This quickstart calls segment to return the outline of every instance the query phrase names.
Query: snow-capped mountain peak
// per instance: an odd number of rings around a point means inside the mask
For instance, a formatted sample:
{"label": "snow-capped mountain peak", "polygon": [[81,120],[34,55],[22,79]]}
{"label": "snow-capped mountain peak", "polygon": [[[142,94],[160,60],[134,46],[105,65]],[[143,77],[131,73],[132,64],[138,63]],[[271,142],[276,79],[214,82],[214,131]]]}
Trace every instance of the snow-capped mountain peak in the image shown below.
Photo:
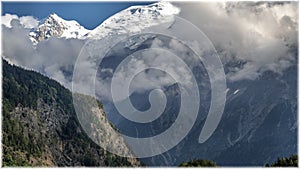
{"label": "snow-capped mountain peak", "polygon": [[174,15],[177,15],[181,10],[168,2],[164,2],[159,2],[152,4],[144,6],[133,6],[126,9],[110,17],[106,20],[100,25],[90,32],[89,36],[90,38],[99,39],[109,35],[116,35],[126,33],[134,32],[138,32],[146,28],[160,24],[166,22],[172,21]]}
{"label": "snow-capped mountain peak", "polygon": [[54,13],[48,16],[48,17],[41,21],[39,25],[30,32],[30,38],[35,45],[39,42],[54,36],[65,38],[88,39],[100,39],[107,36],[113,35],[117,35],[127,33],[135,33],[147,28],[163,23],[172,21],[174,15],[177,15],[181,10],[168,2],[158,2],[153,4],[142,6],[133,6],[126,9],[110,17],[97,27],[93,30],[87,30],[77,22],[73,20],[69,21],[63,19]]}
{"label": "snow-capped mountain peak", "polygon": [[53,36],[63,37],[69,39],[67,38],[72,38],[83,39],[87,37],[87,34],[91,31],[86,29],[82,26],[76,21],[72,20],[68,21],[63,19],[56,14],[54,13],[52,14],[51,14],[46,18],[41,21],[39,25],[30,32],[30,39],[34,42],[32,43],[36,44],[41,41],[49,38]]}
{"label": "snow-capped mountain peak", "polygon": [[162,16],[167,16],[177,14],[180,12],[179,8],[178,8],[174,6],[171,3],[163,1],[161,2],[159,2],[145,6],[132,6],[126,9],[125,11],[129,11],[133,14],[137,15],[146,14],[151,14],[155,16],[161,15]]}

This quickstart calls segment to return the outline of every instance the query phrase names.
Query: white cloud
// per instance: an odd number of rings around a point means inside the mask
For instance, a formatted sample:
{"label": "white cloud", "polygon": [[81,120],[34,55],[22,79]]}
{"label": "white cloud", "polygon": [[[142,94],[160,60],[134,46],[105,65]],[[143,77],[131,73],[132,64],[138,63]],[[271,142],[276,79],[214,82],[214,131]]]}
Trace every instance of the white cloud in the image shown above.
{"label": "white cloud", "polygon": [[1,21],[2,25],[6,25],[4,26],[11,28],[11,21],[14,19],[18,19],[18,16],[17,15],[7,14],[3,15],[5,16],[1,16]]}
{"label": "white cloud", "polygon": [[[181,9],[180,16],[189,20],[205,33],[215,46],[224,65],[234,59],[247,62],[247,64],[232,72],[227,72],[227,78],[230,80],[255,79],[271,67],[274,71],[274,65],[278,65],[276,72],[280,73],[292,64],[296,64],[294,60],[289,57],[294,52],[290,46],[298,46],[297,36],[298,30],[298,6],[296,2],[284,3],[279,4],[270,2],[256,4],[251,2],[211,3],[200,2],[196,3],[176,3]],[[283,67],[282,60],[286,61]],[[296,57],[294,53],[294,58]]]}
{"label": "white cloud", "polygon": [[19,18],[17,15],[10,14],[6,14],[3,16],[1,16],[1,21],[2,25],[4,25],[9,28],[13,27],[11,26],[11,22],[14,18],[15,19],[19,20],[22,25],[26,28],[32,28],[37,26],[39,22],[38,21],[37,19],[32,16],[23,16]]}
{"label": "white cloud", "polygon": [[23,16],[21,17],[20,18],[20,22],[23,26],[24,25],[25,28],[33,28],[39,25],[37,24],[39,23],[38,20],[31,16]]}

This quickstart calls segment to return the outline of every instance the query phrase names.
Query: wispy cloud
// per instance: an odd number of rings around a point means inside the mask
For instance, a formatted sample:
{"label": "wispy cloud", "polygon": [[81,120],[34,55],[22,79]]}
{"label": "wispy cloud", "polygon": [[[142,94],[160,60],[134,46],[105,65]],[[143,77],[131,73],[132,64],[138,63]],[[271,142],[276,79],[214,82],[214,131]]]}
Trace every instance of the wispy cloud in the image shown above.
{"label": "wispy cloud", "polygon": [[297,27],[298,23],[298,6],[296,2],[278,3],[267,2],[261,3],[244,2],[210,3],[201,2],[199,3],[176,3],[181,9],[180,16],[190,21],[206,34],[215,46],[222,60],[223,64],[227,64],[233,60],[245,61],[245,65],[230,70],[227,74],[227,78],[233,81],[245,79],[256,79],[262,73],[267,70],[274,70],[279,73],[284,70],[292,64],[295,64],[295,51],[292,47],[298,46],[297,35],[298,31]]}

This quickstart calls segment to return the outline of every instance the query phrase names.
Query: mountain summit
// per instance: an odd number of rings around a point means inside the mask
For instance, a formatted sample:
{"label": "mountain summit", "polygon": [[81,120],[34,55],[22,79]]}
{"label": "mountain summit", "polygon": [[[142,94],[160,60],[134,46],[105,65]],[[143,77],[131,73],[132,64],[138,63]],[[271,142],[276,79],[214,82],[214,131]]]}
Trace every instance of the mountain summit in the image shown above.
{"label": "mountain summit", "polygon": [[145,6],[133,6],[126,9],[110,17],[97,27],[89,33],[89,38],[100,39],[109,35],[115,35],[127,33],[131,33],[138,32],[146,28],[157,25],[162,23],[169,22],[173,20],[173,16],[179,14],[180,9],[168,2],[160,2],[152,4]]}
{"label": "mountain summit", "polygon": [[34,42],[32,43],[36,44],[41,41],[49,38],[53,36],[68,38],[71,38],[84,39],[90,31],[86,29],[82,26],[76,21],[72,20],[71,21],[67,21],[58,16],[57,14],[53,13],[43,20],[40,23],[37,28],[34,28],[30,33],[30,39]]}
{"label": "mountain summit", "polygon": [[48,17],[41,21],[39,25],[30,32],[30,38],[34,44],[36,44],[41,41],[48,39],[53,36],[65,38],[86,39],[88,38],[93,39],[100,39],[107,36],[134,32],[138,32],[146,28],[166,22],[172,21],[172,17],[180,12],[180,9],[174,6],[168,2],[160,2],[144,6],[133,6],[126,9],[110,17],[97,27],[93,30],[87,30],[77,22],[73,20],[71,21],[67,21],[63,19],[54,13],[48,16]]}

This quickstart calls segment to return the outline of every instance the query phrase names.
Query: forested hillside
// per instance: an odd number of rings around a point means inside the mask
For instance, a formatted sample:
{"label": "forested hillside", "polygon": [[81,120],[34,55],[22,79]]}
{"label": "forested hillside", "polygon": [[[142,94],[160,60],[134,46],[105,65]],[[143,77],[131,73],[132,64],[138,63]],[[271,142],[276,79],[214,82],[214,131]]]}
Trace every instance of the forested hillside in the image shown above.
{"label": "forested hillside", "polygon": [[3,105],[2,109],[3,153],[3,166],[137,166],[141,163],[136,159],[119,157],[104,150],[89,139],[79,124],[72,103],[72,93],[57,82],[46,77],[36,72],[26,70],[9,64],[3,59]]}

